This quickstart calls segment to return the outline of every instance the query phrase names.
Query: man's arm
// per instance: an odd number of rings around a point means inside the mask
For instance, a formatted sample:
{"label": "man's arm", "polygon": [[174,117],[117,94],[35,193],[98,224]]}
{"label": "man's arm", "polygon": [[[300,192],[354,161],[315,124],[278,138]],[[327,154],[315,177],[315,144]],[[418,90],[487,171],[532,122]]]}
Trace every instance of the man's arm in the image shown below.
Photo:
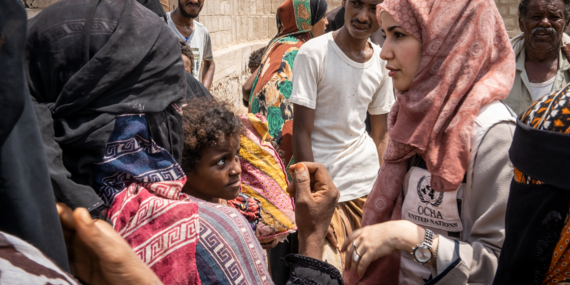
{"label": "man's arm", "polygon": [[313,130],[314,122],[314,116],[315,110],[297,104],[293,104],[293,112],[294,116],[293,123],[293,147],[294,159],[296,163],[301,162],[314,162],[313,151],[312,153],[311,135]]}
{"label": "man's arm", "polygon": [[249,98],[254,84],[259,68],[259,66],[252,74],[244,84],[242,88],[242,90],[243,100],[249,102]]}
{"label": "man's arm", "polygon": [[203,67],[202,80],[201,80],[204,86],[210,91],[210,89],[213,79],[215,71],[215,63],[213,59],[211,60],[204,60],[203,63]]}
{"label": "man's arm", "polygon": [[371,129],[371,136],[377,148],[378,153],[379,157],[379,162],[382,166],[383,162],[382,156],[387,146],[389,137],[388,132],[387,122],[388,114],[384,114],[380,115],[370,115]]}

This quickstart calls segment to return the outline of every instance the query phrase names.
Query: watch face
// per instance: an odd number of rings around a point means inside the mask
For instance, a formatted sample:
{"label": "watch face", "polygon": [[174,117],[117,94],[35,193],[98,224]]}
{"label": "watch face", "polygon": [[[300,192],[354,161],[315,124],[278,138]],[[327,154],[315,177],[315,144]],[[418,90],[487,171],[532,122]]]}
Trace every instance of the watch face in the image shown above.
{"label": "watch face", "polygon": [[432,257],[432,253],[431,252],[427,247],[421,246],[414,251],[414,256],[417,261],[421,263],[425,263],[429,261]]}

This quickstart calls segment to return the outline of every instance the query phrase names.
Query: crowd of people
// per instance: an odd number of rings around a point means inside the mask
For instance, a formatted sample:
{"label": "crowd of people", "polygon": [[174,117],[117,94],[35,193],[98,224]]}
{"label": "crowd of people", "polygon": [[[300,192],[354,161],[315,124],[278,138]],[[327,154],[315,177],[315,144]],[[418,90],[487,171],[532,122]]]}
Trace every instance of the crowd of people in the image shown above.
{"label": "crowd of people", "polygon": [[521,34],[510,39],[494,0],[342,0],[342,6],[330,11],[326,0],[284,0],[276,12],[277,35],[263,48],[252,52],[248,66],[251,75],[241,90],[248,115],[237,115],[210,93],[215,71],[213,48],[207,28],[196,20],[206,0],[179,0],[176,10],[166,13],[157,0],[59,0],[28,21],[21,0],[0,0],[0,214],[0,284],[473,284],[570,284],[570,185],[566,179],[570,121],[570,37],[565,33],[570,23],[570,0],[521,0],[517,9]]}

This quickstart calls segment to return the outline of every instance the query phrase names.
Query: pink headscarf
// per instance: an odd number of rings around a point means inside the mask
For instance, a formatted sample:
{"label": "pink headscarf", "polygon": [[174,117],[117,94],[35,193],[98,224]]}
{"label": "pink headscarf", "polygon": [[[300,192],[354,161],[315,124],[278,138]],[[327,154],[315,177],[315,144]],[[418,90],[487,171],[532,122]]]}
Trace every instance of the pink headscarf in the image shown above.
{"label": "pink headscarf", "polygon": [[[507,98],[513,83],[515,72],[515,58],[501,17],[493,0],[386,0],[378,9],[378,19],[382,10],[390,14],[404,29],[422,42],[422,55],[419,70],[408,91],[398,94],[398,99],[391,111],[388,121],[390,140],[383,157],[385,162],[380,171],[379,176],[364,208],[363,226],[394,220],[400,220],[402,208],[402,186],[410,157],[418,153],[426,162],[431,175],[431,187],[437,191],[453,191],[458,189],[467,170],[470,150],[470,140],[474,121],[481,107],[493,101]],[[373,285],[380,279],[385,284],[398,284],[400,254],[396,254],[376,261],[367,270],[362,282]]]}

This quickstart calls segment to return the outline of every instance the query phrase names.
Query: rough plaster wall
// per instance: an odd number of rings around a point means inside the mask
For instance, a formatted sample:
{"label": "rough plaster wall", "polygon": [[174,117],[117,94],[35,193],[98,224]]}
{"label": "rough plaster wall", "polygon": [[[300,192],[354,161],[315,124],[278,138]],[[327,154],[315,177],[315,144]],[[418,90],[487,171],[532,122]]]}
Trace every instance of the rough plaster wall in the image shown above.
{"label": "rough plaster wall", "polygon": [[210,33],[214,50],[221,50],[229,47],[233,45],[266,39],[269,40],[277,33],[275,13],[282,0],[205,0],[204,7],[199,17],[199,21],[207,27]]}
{"label": "rough plaster wall", "polygon": [[248,71],[244,71],[242,74],[224,78],[224,80],[217,82],[212,85],[211,92],[216,99],[220,101],[226,102],[230,108],[235,114],[240,115],[247,114],[248,109],[243,105],[242,101],[241,90],[243,85],[251,75]]}
{"label": "rough plaster wall", "polygon": [[498,9],[502,17],[507,31],[510,37],[513,37],[517,35],[521,32],[518,25],[518,6],[519,0],[495,0]]}

